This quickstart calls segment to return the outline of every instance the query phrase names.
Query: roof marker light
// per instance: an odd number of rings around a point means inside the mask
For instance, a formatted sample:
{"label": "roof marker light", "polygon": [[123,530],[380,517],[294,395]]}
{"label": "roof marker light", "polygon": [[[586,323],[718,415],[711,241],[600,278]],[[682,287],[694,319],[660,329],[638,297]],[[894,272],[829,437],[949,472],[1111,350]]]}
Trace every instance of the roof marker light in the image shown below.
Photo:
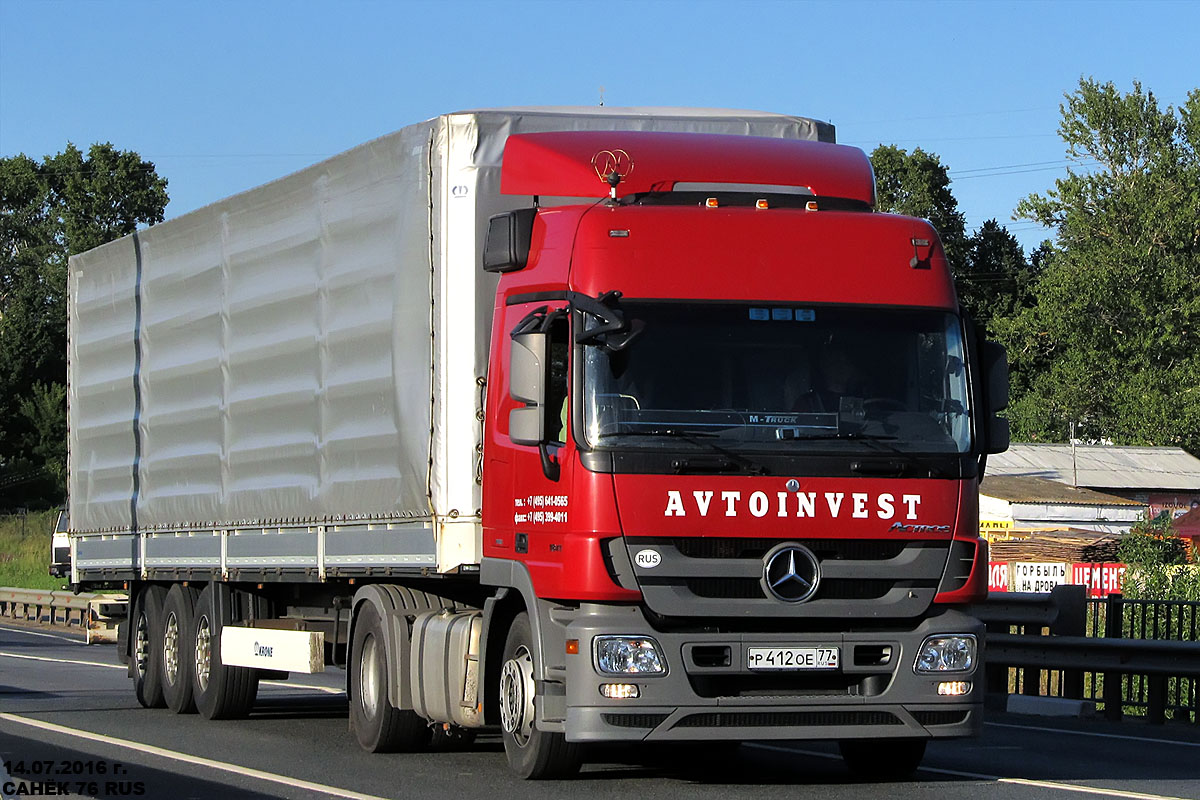
{"label": "roof marker light", "polygon": [[806,211],[819,211],[818,202],[809,200],[805,206]]}
{"label": "roof marker light", "polygon": [[705,202],[705,206],[709,208],[715,208],[719,207],[718,198],[714,197],[708,197]]}
{"label": "roof marker light", "polygon": [[759,209],[764,210],[769,208],[768,200],[764,198],[765,199],[758,199],[756,202],[756,208]]}

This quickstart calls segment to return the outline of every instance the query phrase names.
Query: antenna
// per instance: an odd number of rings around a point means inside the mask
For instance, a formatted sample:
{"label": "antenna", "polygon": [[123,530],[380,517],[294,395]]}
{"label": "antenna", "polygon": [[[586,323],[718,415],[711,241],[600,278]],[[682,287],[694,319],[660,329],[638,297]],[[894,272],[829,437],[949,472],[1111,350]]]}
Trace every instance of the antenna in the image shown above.
{"label": "antenna", "polygon": [[605,103],[604,98],[605,90],[605,86],[600,86],[599,89],[600,98],[599,99],[599,106],[604,108]]}

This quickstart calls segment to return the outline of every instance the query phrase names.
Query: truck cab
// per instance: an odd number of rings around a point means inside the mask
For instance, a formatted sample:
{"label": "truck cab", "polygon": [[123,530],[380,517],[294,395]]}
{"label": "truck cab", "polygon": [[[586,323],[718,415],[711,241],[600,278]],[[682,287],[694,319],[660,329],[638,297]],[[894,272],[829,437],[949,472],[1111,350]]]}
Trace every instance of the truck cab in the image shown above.
{"label": "truck cab", "polygon": [[[502,273],[494,315],[484,450],[482,582],[522,592],[534,632],[530,664],[510,659],[514,679],[499,686],[505,729],[562,732],[566,742],[835,738],[850,761],[868,757],[914,767],[930,737],[971,735],[980,727],[982,626],[960,608],[986,594],[986,546],[978,536],[977,490],[987,454],[1007,448],[1007,423],[996,416],[1007,396],[1003,350],[979,341],[960,309],[938,235],[927,221],[876,213],[870,164],[859,150],[827,143],[658,133],[562,134],[510,136],[504,161],[504,192],[533,195],[599,195],[583,204],[517,210],[491,219],[484,268]],[[519,697],[536,695],[535,723],[526,725]]]}

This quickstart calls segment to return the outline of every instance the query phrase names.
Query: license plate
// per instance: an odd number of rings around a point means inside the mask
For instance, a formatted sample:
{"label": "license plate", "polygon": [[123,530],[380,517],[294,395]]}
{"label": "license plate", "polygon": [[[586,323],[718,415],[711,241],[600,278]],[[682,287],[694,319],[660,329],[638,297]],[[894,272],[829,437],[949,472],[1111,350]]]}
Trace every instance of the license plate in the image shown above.
{"label": "license plate", "polygon": [[746,656],[748,668],[762,670],[825,670],[836,669],[840,666],[839,649],[835,647],[748,647]]}

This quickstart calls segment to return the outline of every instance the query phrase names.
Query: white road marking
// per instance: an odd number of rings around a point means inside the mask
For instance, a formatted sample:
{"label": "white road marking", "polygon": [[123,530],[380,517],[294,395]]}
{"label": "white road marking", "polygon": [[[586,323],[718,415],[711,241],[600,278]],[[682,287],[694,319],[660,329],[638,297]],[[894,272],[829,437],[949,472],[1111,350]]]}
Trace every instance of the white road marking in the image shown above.
{"label": "white road marking", "polygon": [[81,645],[86,645],[84,638],[76,638],[59,634],[28,630],[20,627],[0,626],[0,630],[14,632],[34,636],[58,639]]}
{"label": "white road marking", "polygon": [[123,670],[128,668],[123,665],[88,661],[36,656],[4,652],[0,652],[0,657],[47,662],[66,664],[82,665]]}
{"label": "white road marking", "polygon": [[[0,651],[0,657],[57,663],[89,666],[113,669],[128,670],[125,665],[78,660],[65,659],[4,652]],[[340,688],[272,680],[270,681],[262,681],[262,684],[275,688],[308,690],[328,694],[341,694],[345,691]]]}
{"label": "white road marking", "polygon": [[[1196,800],[1189,798],[1079,785],[1061,782],[999,776],[941,768],[921,766],[918,771],[999,783],[1057,790],[1109,797],[1123,798],[1127,800]],[[781,752],[796,753],[830,759],[840,759],[841,755],[759,743],[747,743],[748,746]]]}
{"label": "white road marking", "polygon": [[133,741],[90,732],[13,714],[0,713],[0,720],[28,726],[63,735],[102,743],[176,761],[226,772],[263,781],[350,800],[386,800],[377,796],[356,792],[338,787],[307,781],[264,771],[199,757]]}
{"label": "white road marking", "polygon": [[1057,734],[1064,734],[1133,741],[1160,744],[1176,745],[1186,747],[1200,748],[1200,742],[1194,742],[1136,736],[1096,732],[1063,729],[1050,727],[990,722],[984,722],[985,726],[1023,730],[1032,730]]}

